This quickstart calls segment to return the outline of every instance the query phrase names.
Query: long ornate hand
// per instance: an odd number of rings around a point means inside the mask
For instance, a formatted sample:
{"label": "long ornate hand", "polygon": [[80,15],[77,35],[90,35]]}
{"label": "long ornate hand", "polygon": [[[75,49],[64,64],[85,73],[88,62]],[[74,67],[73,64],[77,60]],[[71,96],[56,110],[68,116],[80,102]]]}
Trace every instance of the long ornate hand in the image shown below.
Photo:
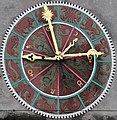
{"label": "long ornate hand", "polygon": [[69,45],[61,54],[62,56],[72,47],[76,44],[74,43],[78,41],[78,38],[75,38],[72,42],[71,41]]}
{"label": "long ornate hand", "polygon": [[59,55],[61,53],[58,48],[57,42],[55,36],[52,24],[51,22],[53,14],[51,10],[50,11],[46,5],[44,7],[44,12],[42,12],[43,17],[41,18],[44,18],[47,22],[48,20],[48,23],[51,34],[54,46],[55,47],[56,55]]}
{"label": "long ornate hand", "polygon": [[90,51],[89,49],[87,53],[81,53],[69,54],[65,54],[64,53],[63,58],[70,57],[74,57],[83,56],[87,56],[87,57],[90,63],[92,59],[92,57],[90,56],[95,55],[98,57],[101,55],[105,54],[104,53],[100,51],[98,53],[98,51],[94,49],[90,49]]}
{"label": "long ornate hand", "polygon": [[28,61],[34,62],[36,60],[60,60],[61,58],[59,56],[51,57],[37,56],[33,53],[29,53],[31,54],[23,55],[22,54],[22,58],[25,59],[30,60]]}

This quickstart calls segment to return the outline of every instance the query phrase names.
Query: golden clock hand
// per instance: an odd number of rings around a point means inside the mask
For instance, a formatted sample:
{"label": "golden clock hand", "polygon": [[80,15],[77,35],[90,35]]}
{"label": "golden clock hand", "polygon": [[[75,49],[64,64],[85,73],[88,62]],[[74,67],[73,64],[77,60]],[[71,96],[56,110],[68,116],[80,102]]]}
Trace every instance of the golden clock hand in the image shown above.
{"label": "golden clock hand", "polygon": [[55,47],[56,55],[59,55],[61,53],[58,48],[57,42],[55,36],[53,28],[51,21],[52,19],[53,14],[54,15],[51,10],[50,11],[46,5],[44,7],[44,12],[42,12],[43,17],[42,18],[46,20],[47,22],[48,20],[48,23],[51,34],[54,46]]}
{"label": "golden clock hand", "polygon": [[75,38],[72,42],[71,41],[69,45],[61,54],[62,56],[72,47],[76,44],[74,43],[78,41],[78,38]]}
{"label": "golden clock hand", "polygon": [[30,60],[28,61],[34,62],[36,60],[58,60],[62,59],[61,56],[50,57],[38,56],[37,56],[33,53],[29,53],[31,54],[23,55],[22,54],[22,58],[25,59]]}
{"label": "golden clock hand", "polygon": [[90,63],[92,59],[91,55],[96,55],[98,57],[101,55],[105,54],[104,53],[100,51],[98,53],[98,51],[94,49],[90,49],[90,51],[89,49],[87,53],[79,53],[71,54],[67,54],[63,55],[64,59],[66,57],[74,57],[83,56],[87,56],[87,57]]}

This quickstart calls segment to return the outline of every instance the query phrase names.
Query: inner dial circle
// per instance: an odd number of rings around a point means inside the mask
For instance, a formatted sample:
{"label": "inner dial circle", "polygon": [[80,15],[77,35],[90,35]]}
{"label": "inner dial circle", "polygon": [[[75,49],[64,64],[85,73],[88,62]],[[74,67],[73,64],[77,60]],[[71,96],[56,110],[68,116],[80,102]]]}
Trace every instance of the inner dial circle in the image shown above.
{"label": "inner dial circle", "polygon": [[[94,69],[95,63],[94,57],[92,57],[92,62],[90,63],[87,58],[87,56],[81,56],[83,57],[78,57],[68,58],[58,61],[57,60],[53,61],[47,60],[37,60],[33,62],[29,61],[25,59],[22,60],[23,65],[23,69],[28,82],[34,88],[46,96],[63,97],[67,96],[68,97],[72,97],[86,87],[90,81]],[[58,47],[61,52],[65,50],[66,47],[76,38],[78,38],[78,40],[73,47],[72,47],[64,54],[82,53],[86,53],[88,50],[93,48],[91,44],[84,34],[76,28],[67,24],[54,23],[53,25]],[[52,42],[51,34],[48,28],[48,24],[35,30],[28,38],[24,44],[23,49],[23,55],[27,55],[28,54],[33,53],[38,56],[47,57],[54,57],[55,55],[55,51],[54,46]]]}

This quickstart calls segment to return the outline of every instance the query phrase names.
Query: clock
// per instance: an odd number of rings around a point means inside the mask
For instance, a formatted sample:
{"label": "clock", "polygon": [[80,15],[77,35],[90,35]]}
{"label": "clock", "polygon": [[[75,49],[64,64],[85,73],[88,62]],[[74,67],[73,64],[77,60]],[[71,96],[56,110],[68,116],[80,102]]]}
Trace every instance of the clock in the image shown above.
{"label": "clock", "polygon": [[102,22],[91,13],[87,10],[77,5],[70,3],[60,1],[47,2],[35,5],[22,12],[22,13],[15,18],[7,30],[4,37],[1,47],[1,66],[3,77],[6,82],[7,86],[11,92],[14,97],[24,106],[35,113],[48,117],[53,118],[68,118],[77,116],[87,112],[96,106],[105,96],[109,90],[114,76],[116,66],[115,53],[114,46],[112,40]]}

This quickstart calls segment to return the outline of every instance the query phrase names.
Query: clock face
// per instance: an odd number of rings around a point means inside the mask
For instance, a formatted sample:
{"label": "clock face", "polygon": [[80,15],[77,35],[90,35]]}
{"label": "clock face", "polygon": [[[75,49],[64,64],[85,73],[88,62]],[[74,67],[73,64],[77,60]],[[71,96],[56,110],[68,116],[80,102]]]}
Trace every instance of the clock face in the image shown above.
{"label": "clock face", "polygon": [[1,48],[2,52],[2,63],[1,67],[3,72],[4,78],[9,89],[12,93],[15,98],[23,105],[34,112],[48,117],[60,118],[73,117],[85,113],[92,108],[104,98],[108,91],[111,85],[115,70],[115,52],[112,41],[107,31],[100,21],[91,13],[79,6],[72,4],[61,2],[47,2],[49,3],[39,4],[34,6],[21,13],[13,22],[8,29],[6,33]]}

